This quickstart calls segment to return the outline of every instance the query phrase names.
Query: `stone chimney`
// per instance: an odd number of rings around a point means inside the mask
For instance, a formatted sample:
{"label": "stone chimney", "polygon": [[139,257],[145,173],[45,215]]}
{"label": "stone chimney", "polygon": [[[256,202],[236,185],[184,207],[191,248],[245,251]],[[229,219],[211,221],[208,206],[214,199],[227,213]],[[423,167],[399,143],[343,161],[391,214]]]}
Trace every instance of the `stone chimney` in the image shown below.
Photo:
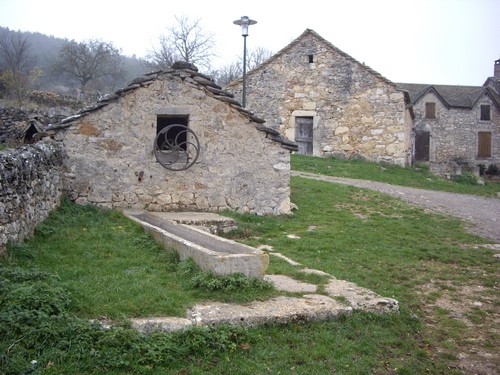
{"label": "stone chimney", "polygon": [[495,61],[494,68],[494,77],[496,80],[500,80],[500,59],[499,59]]}

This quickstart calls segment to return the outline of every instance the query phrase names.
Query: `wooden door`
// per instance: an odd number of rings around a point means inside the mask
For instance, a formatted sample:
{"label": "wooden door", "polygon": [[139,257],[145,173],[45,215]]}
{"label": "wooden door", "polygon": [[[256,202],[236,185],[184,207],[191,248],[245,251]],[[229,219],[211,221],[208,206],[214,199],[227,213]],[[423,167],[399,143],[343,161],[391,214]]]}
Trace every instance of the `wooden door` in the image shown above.
{"label": "wooden door", "polygon": [[429,161],[429,154],[430,136],[430,132],[424,132],[419,132],[415,133],[415,150],[414,161]]}
{"label": "wooden door", "polygon": [[295,142],[297,143],[299,150],[299,154],[308,155],[313,155],[313,117],[295,117]]}

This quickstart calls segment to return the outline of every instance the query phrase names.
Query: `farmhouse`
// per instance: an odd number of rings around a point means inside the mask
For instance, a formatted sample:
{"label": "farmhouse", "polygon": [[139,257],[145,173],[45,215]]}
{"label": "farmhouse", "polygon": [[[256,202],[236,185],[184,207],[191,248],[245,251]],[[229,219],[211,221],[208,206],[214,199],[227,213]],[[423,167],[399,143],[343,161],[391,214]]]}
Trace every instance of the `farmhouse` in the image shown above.
{"label": "farmhouse", "polygon": [[493,77],[489,77],[483,86],[462,86],[411,84],[402,83],[397,85],[402,89],[407,90],[410,94],[415,115],[414,122],[414,162],[429,162],[432,171],[438,174],[459,174],[463,169],[474,170],[480,165],[485,168],[492,164],[500,164],[500,59],[495,61]]}
{"label": "farmhouse", "polygon": [[227,209],[259,214],[284,214],[290,212],[290,152],[297,149],[296,144],[286,139],[276,131],[263,125],[263,121],[242,107],[208,77],[198,73],[194,64],[176,63],[170,70],[151,73],[132,81],[129,86],[64,120],[61,125],[51,128],[47,133],[63,144],[67,154],[65,188],[75,201],[113,208],[145,208],[152,211],[215,211]]}
{"label": "farmhouse", "polygon": [[[247,74],[247,95],[248,107],[266,119],[266,124],[298,143],[299,153],[318,156],[334,156],[346,158],[362,158],[374,161],[384,161],[404,166],[411,163],[411,149],[412,109],[408,93],[378,73],[338,49],[311,29],[306,29],[304,33],[268,60]],[[242,81],[234,81],[227,88],[237,94],[241,93]]]}

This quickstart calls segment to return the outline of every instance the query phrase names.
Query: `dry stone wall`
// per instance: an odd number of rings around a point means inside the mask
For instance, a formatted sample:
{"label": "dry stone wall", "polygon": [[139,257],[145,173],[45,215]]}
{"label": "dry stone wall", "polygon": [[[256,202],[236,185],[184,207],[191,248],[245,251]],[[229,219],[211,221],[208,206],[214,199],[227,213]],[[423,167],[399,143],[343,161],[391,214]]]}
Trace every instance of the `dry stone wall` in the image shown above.
{"label": "dry stone wall", "polygon": [[25,143],[25,133],[28,127],[31,123],[36,122],[42,130],[53,124],[59,123],[64,118],[72,114],[72,109],[65,107],[54,107],[47,109],[30,109],[11,107],[0,107],[0,146],[16,147]]}
{"label": "dry stone wall", "polygon": [[62,146],[55,142],[48,141],[12,149],[0,151],[0,253],[4,250],[7,242],[19,242],[33,235],[35,226],[46,218],[51,211],[58,206],[63,192],[63,165],[65,156]]}

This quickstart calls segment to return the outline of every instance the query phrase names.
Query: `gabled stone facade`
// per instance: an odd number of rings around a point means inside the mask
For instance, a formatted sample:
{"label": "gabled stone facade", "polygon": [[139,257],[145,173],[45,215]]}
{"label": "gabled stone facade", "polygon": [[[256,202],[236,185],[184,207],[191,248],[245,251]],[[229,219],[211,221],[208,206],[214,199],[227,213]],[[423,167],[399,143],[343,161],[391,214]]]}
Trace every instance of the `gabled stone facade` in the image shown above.
{"label": "gabled stone facade", "polygon": [[432,172],[442,175],[448,174],[452,175],[461,173],[462,170],[479,171],[479,166],[486,167],[492,164],[500,165],[500,96],[498,91],[500,79],[500,72],[496,75],[487,79],[484,86],[461,86],[410,84],[398,84],[400,88],[408,91],[412,99],[415,116],[414,123],[414,148],[413,153],[415,162],[429,162]]}
{"label": "gabled stone facade", "polygon": [[[302,35],[247,75],[247,107],[264,118],[267,125],[277,130],[287,137],[297,142],[301,153],[319,156],[334,156],[348,158],[363,158],[374,161],[384,161],[404,166],[411,162],[411,138],[412,116],[408,95],[393,83],[379,74],[335,47],[312,30],[307,29]],[[242,81],[235,81],[227,87],[239,96],[241,91]]]}
{"label": "gabled stone facade", "polygon": [[[261,120],[242,107],[208,77],[197,73],[197,68],[189,64],[180,64],[167,71],[152,73],[133,81],[128,87],[63,121],[62,125],[49,129],[46,134],[63,143],[68,156],[67,162],[66,189],[73,199],[80,203],[88,203],[111,208],[137,208],[155,211],[215,211],[227,209],[259,214],[284,214],[290,212],[290,152],[297,149],[296,145],[262,124]],[[170,170],[161,165],[155,156],[156,137],[166,125],[182,123],[191,131],[187,136],[183,147],[191,152],[197,147],[199,155],[194,164],[185,170]]]}

